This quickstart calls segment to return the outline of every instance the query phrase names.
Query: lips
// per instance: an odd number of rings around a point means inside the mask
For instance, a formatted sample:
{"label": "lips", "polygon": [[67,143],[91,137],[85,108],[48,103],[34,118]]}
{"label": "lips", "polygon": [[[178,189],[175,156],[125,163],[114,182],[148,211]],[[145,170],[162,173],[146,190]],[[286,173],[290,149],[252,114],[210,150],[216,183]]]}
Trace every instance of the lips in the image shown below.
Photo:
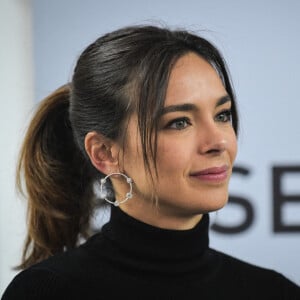
{"label": "lips", "polygon": [[222,165],[224,166],[217,167],[213,167],[205,169],[193,173],[190,175],[194,178],[205,181],[218,182],[220,182],[226,180],[228,176],[228,172],[229,168],[227,165]]}

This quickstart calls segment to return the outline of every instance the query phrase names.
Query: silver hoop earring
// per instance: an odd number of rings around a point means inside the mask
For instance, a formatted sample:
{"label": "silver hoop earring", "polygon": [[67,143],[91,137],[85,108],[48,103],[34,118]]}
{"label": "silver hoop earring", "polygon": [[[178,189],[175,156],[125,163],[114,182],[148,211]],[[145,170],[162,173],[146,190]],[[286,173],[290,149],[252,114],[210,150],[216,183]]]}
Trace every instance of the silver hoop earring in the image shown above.
{"label": "silver hoop earring", "polygon": [[102,198],[109,203],[115,205],[113,206],[118,206],[123,203],[127,201],[128,199],[132,198],[132,179],[126,175],[125,174],[116,172],[117,173],[111,173],[109,174],[105,177],[100,180],[100,195],[104,195],[103,194],[104,185],[109,177],[117,175],[123,176],[126,180],[126,181],[129,185],[129,192],[127,192],[124,199],[119,201],[120,200],[115,200],[114,202],[110,200],[106,197]]}

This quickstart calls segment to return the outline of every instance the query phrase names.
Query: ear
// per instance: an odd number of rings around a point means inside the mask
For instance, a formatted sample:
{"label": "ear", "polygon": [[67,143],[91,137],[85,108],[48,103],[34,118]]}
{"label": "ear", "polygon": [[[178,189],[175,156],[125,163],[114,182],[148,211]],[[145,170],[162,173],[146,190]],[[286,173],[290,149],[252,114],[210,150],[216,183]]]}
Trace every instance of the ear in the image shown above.
{"label": "ear", "polygon": [[85,137],[85,149],[94,167],[102,173],[106,175],[113,172],[117,172],[119,168],[118,166],[119,146],[114,142],[109,139],[98,133],[93,131],[88,133]]}

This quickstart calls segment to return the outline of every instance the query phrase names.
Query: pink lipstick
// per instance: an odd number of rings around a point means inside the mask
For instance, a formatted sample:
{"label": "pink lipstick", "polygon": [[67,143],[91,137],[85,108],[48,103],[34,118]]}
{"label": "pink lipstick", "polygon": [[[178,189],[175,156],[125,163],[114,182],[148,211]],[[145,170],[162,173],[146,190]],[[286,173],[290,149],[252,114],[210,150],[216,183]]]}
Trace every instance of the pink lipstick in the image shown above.
{"label": "pink lipstick", "polygon": [[221,182],[227,179],[228,175],[228,169],[229,169],[227,165],[224,165],[220,167],[215,167],[209,168],[199,171],[192,173],[191,176],[197,179],[205,181],[214,182]]}

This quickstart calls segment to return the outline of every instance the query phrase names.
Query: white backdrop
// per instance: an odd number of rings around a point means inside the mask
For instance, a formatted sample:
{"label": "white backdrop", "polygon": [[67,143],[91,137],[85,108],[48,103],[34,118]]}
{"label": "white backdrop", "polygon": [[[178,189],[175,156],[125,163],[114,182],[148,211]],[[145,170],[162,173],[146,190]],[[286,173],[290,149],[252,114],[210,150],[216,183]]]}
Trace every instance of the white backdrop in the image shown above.
{"label": "white backdrop", "polygon": [[[177,2],[172,0],[157,1],[139,0],[131,1],[63,0],[34,0],[33,5],[33,19],[35,90],[35,101],[38,101],[54,89],[70,79],[76,59],[83,48],[100,35],[124,25],[164,23],[173,27],[183,27],[201,32],[218,46],[228,63],[236,91],[241,119],[241,130],[239,138],[239,152],[236,164],[244,173],[236,173],[231,182],[231,196],[237,200],[213,216],[212,223],[226,229],[231,226],[234,230],[230,233],[212,231],[210,242],[211,246],[253,263],[275,269],[300,284],[300,134],[299,118],[300,104],[299,98],[300,62],[300,2],[296,0],[254,0],[250,1],[228,0],[212,0],[208,1],[190,0]],[[278,209],[274,218],[274,207]]]}
{"label": "white backdrop", "polygon": [[15,175],[16,161],[21,139],[24,132],[24,124],[27,122],[28,116],[33,105],[34,90],[33,83],[32,38],[31,13],[30,0],[0,0],[0,35],[1,39],[0,54],[0,101],[1,105],[0,114],[0,298],[4,289],[15,273],[11,268],[20,262],[20,254],[25,232],[25,208],[24,204],[15,192]]}

